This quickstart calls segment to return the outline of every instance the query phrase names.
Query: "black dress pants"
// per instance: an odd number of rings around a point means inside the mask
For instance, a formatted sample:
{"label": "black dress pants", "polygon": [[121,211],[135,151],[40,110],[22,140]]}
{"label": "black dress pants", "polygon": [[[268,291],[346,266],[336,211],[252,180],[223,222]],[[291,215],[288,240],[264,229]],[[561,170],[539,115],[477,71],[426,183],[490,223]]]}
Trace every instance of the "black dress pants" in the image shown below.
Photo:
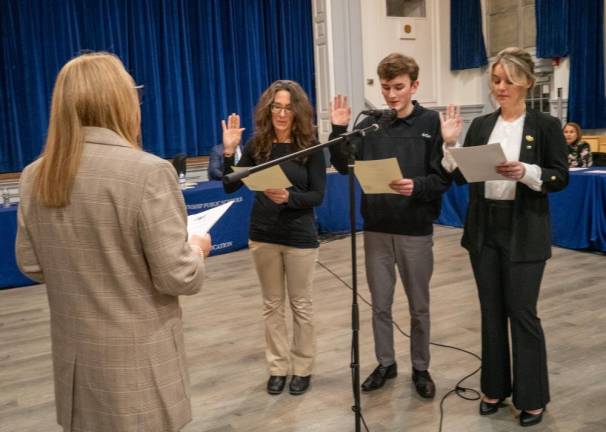
{"label": "black dress pants", "polygon": [[[513,403],[519,410],[530,410],[545,407],[549,400],[548,376],[545,340],[540,321],[537,315],[537,303],[541,281],[545,266],[545,261],[524,262],[512,262],[510,253],[512,210],[512,201],[488,201],[487,225],[485,229],[485,239],[481,253],[470,256],[480,300],[482,327],[482,362],[481,385],[482,392],[489,398],[507,398],[513,391]],[[513,384],[512,379],[508,331],[508,320],[511,331],[513,378]]]}

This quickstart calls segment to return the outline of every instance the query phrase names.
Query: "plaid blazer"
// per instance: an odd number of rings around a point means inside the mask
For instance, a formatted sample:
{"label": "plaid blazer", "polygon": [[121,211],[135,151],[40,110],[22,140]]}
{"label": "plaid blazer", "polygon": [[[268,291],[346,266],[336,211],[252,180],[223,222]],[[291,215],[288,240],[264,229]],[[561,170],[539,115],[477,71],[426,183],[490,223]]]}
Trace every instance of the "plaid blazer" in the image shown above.
{"label": "plaid blazer", "polygon": [[85,128],[85,143],[81,161],[72,191],[70,204],[63,208],[46,208],[32,198],[32,183],[38,161],[27,166],[21,176],[16,253],[19,268],[32,279],[46,283],[49,302],[57,420],[65,431],[110,432],[154,432],[177,431],[191,420],[189,381],[184,348],[181,310],[177,296],[195,294],[201,289],[204,273],[204,262],[187,242],[185,204],[171,163],[133,147],[112,131],[100,128]]}

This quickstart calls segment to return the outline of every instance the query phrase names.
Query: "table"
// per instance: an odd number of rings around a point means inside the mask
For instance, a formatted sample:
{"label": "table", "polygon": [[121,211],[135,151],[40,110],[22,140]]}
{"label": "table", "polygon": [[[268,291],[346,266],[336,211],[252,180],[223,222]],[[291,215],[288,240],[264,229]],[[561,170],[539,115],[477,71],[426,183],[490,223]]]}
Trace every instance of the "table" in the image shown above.
{"label": "table", "polygon": [[550,202],[553,243],[562,247],[574,249],[591,249],[606,252],[606,167],[601,167],[571,172],[569,184],[567,188],[559,192],[550,194]]}
{"label": "table", "polygon": [[[550,195],[553,241],[555,245],[575,249],[590,249],[606,252],[606,174],[598,168],[571,172],[569,186],[563,191]],[[185,190],[184,193],[188,214],[196,213],[220,204],[228,200],[236,202],[211,230],[213,241],[213,255],[225,253],[247,247],[248,238],[248,223],[254,195],[245,187],[232,194],[226,194],[223,190],[222,183],[217,181],[199,183],[195,188]],[[349,232],[348,177],[332,172],[327,177],[325,197],[322,205],[316,208],[316,217],[320,233]],[[34,283],[19,272],[15,262],[14,247],[16,232],[16,205],[8,208],[0,208],[0,288],[28,285]],[[468,197],[468,186],[457,186],[453,184],[443,197],[442,211],[436,223],[456,227],[462,227],[465,219]],[[356,229],[361,231],[363,222],[359,211],[360,195],[360,187],[356,185],[357,220]]]}
{"label": "table", "polygon": [[188,214],[194,214],[215,207],[228,201],[235,201],[229,209],[210,230],[213,246],[210,254],[215,255],[230,252],[247,247],[248,241],[248,222],[253,202],[253,194],[244,186],[234,193],[226,194],[223,190],[223,185],[221,181],[212,180],[200,183],[191,189],[187,189],[183,191]]}
{"label": "table", "polygon": [[[589,168],[570,172],[569,185],[562,191],[549,194],[551,223],[552,227],[552,244],[562,247],[573,249],[588,249],[606,252],[606,168]],[[457,227],[463,227],[468,199],[468,185],[458,186],[453,184],[448,192],[444,194],[442,211],[437,223]]]}
{"label": "table", "polygon": [[7,207],[0,207],[0,289],[8,287],[14,287],[28,285],[35,283],[26,277],[18,270],[14,251],[17,227],[17,205]]}
{"label": "table", "polygon": [[[248,237],[248,221],[253,201],[253,194],[246,188],[240,188],[236,193],[228,194],[223,192],[222,182],[216,181],[202,182],[195,187],[183,191],[188,214],[196,213],[216,206],[232,199],[234,203],[229,210],[213,227],[210,232],[213,242],[211,254],[216,255],[226,253],[247,247]],[[17,227],[17,205],[6,208],[0,208],[0,289],[4,288],[31,285],[35,283],[21,273],[16,264],[14,249]]]}

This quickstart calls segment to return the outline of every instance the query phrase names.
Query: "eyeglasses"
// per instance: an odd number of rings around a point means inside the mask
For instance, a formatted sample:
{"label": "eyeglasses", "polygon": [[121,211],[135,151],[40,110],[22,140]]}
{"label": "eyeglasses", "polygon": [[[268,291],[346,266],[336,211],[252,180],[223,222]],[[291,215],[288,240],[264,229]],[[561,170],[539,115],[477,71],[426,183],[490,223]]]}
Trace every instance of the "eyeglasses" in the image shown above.
{"label": "eyeglasses", "polygon": [[273,102],[270,106],[271,112],[275,114],[281,114],[283,111],[285,115],[288,115],[293,113],[293,111],[292,107],[285,107],[281,105],[274,103]]}

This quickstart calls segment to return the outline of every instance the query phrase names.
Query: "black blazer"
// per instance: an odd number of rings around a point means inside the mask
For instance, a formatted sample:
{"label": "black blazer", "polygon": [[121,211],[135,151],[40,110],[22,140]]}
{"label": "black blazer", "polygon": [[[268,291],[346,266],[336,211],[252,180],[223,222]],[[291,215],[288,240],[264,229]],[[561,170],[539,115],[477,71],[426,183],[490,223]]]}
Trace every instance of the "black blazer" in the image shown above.
{"label": "black blazer", "polygon": [[[551,257],[551,226],[547,193],[559,191],[566,187],[569,178],[567,158],[568,152],[566,142],[562,132],[560,123],[555,117],[532,110],[526,110],[519,161],[541,167],[542,190],[538,192],[531,189],[521,182],[517,182],[514,204],[510,250],[511,259],[518,262],[546,260]],[[469,205],[461,245],[473,254],[480,253],[483,245],[485,228],[487,223],[487,210],[484,195],[484,182],[469,184]],[[500,109],[490,114],[475,118],[470,126],[464,142],[465,147],[486,144],[500,114]],[[458,168],[453,174],[458,185],[466,182]]]}

